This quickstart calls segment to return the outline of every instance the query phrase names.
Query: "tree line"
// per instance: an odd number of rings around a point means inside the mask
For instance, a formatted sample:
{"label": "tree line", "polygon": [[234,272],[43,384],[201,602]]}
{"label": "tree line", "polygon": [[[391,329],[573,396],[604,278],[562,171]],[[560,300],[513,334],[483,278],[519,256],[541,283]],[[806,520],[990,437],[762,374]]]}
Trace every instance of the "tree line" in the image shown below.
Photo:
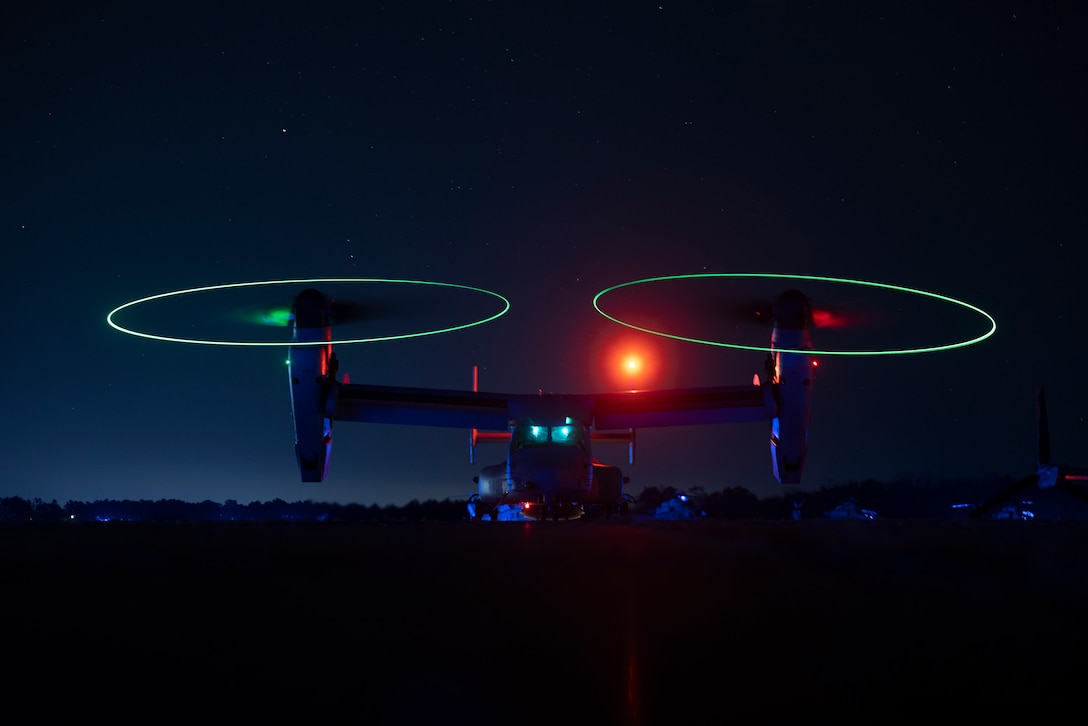
{"label": "tree line", "polygon": [[311,500],[290,502],[278,498],[270,501],[254,501],[244,505],[234,500],[190,502],[177,499],[69,501],[61,507],[56,500],[48,502],[38,499],[24,499],[20,497],[0,498],[0,522],[16,523],[21,522],[165,522],[250,521],[257,522],[280,521],[316,522],[331,521],[395,521],[454,520],[463,518],[466,511],[465,502],[454,500],[414,500],[404,505],[346,504],[315,502]]}
{"label": "tree line", "polygon": [[[712,519],[784,519],[798,514],[805,518],[819,518],[847,500],[874,511],[883,519],[959,517],[952,508],[956,504],[980,502],[1013,483],[1010,477],[986,477],[970,480],[949,480],[907,476],[889,481],[868,480],[826,484],[819,489],[793,494],[760,498],[742,486],[730,486],[714,492],[697,486],[683,491],[673,487],[647,487],[627,506],[630,515],[651,516],[662,504],[680,498],[701,517]],[[311,500],[290,502],[279,499],[242,504],[234,500],[190,502],[176,499],[69,501],[62,506],[56,501],[15,497],[0,498],[0,523],[253,521],[342,522],[447,521],[466,520],[468,513],[464,499],[413,500],[404,505],[346,504],[316,502]],[[1066,495],[1030,490],[1023,494],[1044,517],[1088,517],[1088,506]]]}

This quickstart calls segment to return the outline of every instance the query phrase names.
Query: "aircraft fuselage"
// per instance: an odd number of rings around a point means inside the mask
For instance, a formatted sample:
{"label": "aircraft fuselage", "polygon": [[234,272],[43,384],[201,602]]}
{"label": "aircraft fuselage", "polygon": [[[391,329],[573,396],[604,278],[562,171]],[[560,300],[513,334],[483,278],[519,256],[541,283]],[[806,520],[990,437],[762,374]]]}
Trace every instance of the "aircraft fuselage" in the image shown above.
{"label": "aircraft fuselage", "polygon": [[590,431],[586,425],[570,417],[549,419],[529,419],[519,422],[512,427],[509,449],[505,462],[485,467],[477,479],[479,501],[485,508],[505,504],[521,504],[525,513],[533,518],[579,516],[583,507],[589,505],[615,506],[621,502],[623,493],[623,476],[618,468],[595,461],[592,456]]}

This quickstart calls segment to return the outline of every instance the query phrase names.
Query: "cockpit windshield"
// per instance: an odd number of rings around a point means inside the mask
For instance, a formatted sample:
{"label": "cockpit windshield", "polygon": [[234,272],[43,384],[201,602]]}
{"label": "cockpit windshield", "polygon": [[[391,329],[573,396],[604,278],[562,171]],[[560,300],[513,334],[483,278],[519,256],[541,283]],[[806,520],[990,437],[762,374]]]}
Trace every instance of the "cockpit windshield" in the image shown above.
{"label": "cockpit windshield", "polygon": [[526,447],[551,445],[585,447],[586,433],[584,426],[567,417],[564,423],[556,425],[547,425],[539,424],[531,420],[525,421],[517,425],[513,434],[513,449],[517,450]]}

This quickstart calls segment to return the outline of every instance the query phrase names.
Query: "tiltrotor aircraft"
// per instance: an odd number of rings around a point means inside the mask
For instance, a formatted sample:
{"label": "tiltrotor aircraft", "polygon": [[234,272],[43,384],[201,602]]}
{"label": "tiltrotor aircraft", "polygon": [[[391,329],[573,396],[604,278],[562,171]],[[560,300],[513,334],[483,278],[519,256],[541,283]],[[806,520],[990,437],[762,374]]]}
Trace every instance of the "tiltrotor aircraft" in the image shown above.
{"label": "tiltrotor aircraft", "polygon": [[296,451],[302,482],[322,482],[328,474],[334,421],[452,427],[470,430],[470,460],[475,463],[478,442],[507,442],[506,460],[483,468],[476,480],[475,506],[479,514],[494,512],[502,505],[519,505],[526,517],[537,519],[576,518],[588,507],[619,508],[624,500],[624,477],[619,468],[598,462],[593,456],[593,443],[627,443],[632,462],[636,429],[647,427],[769,421],[772,473],[781,484],[799,484],[806,459],[814,367],[810,331],[813,315],[808,299],[796,289],[780,294],[771,309],[771,343],[762,380],[757,374],[750,385],[587,394],[500,394],[473,390],[396,387],[351,383],[346,375],[338,380],[338,365],[331,342],[332,301],[315,288],[300,291],[293,304],[293,332],[288,361]]}

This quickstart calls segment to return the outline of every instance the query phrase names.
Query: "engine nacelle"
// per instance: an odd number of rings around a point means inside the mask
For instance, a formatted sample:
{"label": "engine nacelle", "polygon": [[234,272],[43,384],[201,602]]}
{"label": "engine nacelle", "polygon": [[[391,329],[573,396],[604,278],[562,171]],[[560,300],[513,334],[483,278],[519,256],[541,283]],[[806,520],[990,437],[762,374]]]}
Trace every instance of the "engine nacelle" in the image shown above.
{"label": "engine nacelle", "polygon": [[772,333],[773,385],[775,415],[772,419],[770,446],[774,476],[781,484],[800,484],[807,453],[807,434],[811,413],[812,387],[815,362],[810,352],[813,348],[809,329],[811,322],[811,309],[806,297],[795,289],[782,294],[775,303],[774,312],[775,326]]}
{"label": "engine nacelle", "polygon": [[335,363],[330,342],[329,307],[326,299],[318,290],[306,289],[297,296],[293,313],[294,319],[293,342],[308,345],[292,345],[289,350],[288,363],[295,437],[295,448],[302,482],[322,482],[327,475],[332,443],[332,413],[327,410],[335,380]]}
{"label": "engine nacelle", "polygon": [[320,372],[328,367],[324,347],[292,347],[289,356],[289,371],[295,439],[295,448],[302,482],[322,482],[327,475],[332,443],[331,419],[325,415],[325,402],[327,397],[329,381],[327,375]]}

